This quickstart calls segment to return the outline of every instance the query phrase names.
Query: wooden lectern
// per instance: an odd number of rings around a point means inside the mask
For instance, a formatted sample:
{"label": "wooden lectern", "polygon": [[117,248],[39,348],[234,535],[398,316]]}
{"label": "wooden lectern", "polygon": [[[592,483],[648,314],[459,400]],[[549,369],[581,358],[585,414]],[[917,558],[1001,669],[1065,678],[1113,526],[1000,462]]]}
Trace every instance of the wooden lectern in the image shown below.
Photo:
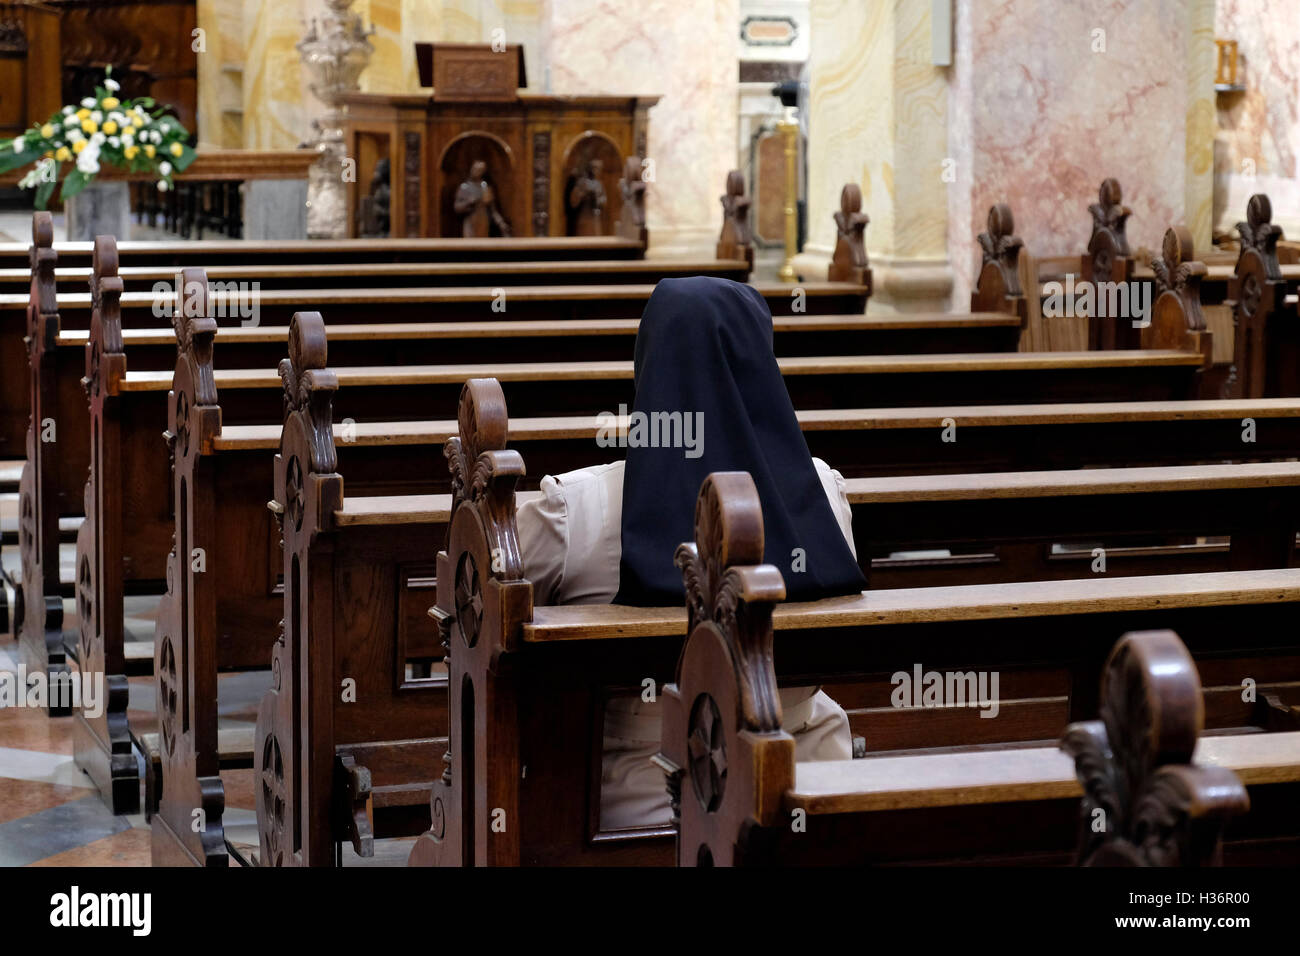
{"label": "wooden lectern", "polygon": [[564,236],[572,231],[566,198],[570,186],[597,159],[606,196],[601,229],[612,236],[621,213],[620,179],[630,156],[645,157],[649,108],[657,103],[658,96],[552,96],[519,91],[527,82],[521,45],[415,44],[421,85],[433,86],[432,94],[351,93],[345,98],[347,155],[358,160],[355,181],[349,184],[350,235],[358,235],[358,211],[379,159],[390,159],[390,235],[395,237],[462,236],[462,219],[455,209],[457,193],[477,161],[484,163],[496,210],[515,236]]}

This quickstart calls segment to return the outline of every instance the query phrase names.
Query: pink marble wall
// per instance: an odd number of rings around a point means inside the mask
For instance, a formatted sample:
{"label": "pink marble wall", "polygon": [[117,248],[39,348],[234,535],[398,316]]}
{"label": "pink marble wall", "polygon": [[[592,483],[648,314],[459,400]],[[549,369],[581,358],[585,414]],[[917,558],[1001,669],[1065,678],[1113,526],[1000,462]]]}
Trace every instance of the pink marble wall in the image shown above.
{"label": "pink marble wall", "polygon": [[[1075,0],[1045,3],[1040,0],[956,0],[954,31],[955,58],[949,97],[949,142],[957,162],[958,181],[950,187],[963,195],[950,195],[950,252],[956,276],[954,303],[962,303],[974,277],[979,252],[973,236],[984,227],[989,206],[999,201],[1011,204],[1018,231],[1032,254],[1042,256],[1082,252],[1091,230],[1087,204],[1095,201],[1099,184],[1107,175],[1119,178],[1132,213],[1129,229],[1130,242],[1156,249],[1166,228],[1183,216],[1185,172],[1185,119],[1188,103],[1186,56],[1187,28],[1186,0]],[[1105,30],[1105,52],[1092,51],[1096,29]]]}
{"label": "pink marble wall", "polygon": [[1290,234],[1300,235],[1300,79],[1300,3],[1295,0],[1217,0],[1215,38],[1238,40],[1240,81],[1247,91],[1219,96],[1218,129],[1215,146],[1215,228],[1230,229],[1243,215],[1250,194],[1262,191],[1271,195],[1275,220],[1290,226]]}
{"label": "pink marble wall", "polygon": [[711,255],[721,221],[720,200],[728,170],[734,166],[738,108],[739,0],[610,0],[550,0],[545,9],[542,36],[550,66],[551,91],[560,94],[660,94],[660,102],[650,110],[647,152],[654,163],[655,180],[647,191],[647,224],[655,254]]}

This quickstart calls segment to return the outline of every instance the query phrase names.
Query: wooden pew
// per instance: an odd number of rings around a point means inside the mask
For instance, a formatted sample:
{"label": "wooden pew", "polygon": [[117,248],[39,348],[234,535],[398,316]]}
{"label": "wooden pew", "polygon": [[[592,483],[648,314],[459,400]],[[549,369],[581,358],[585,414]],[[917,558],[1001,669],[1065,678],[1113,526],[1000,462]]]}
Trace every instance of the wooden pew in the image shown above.
{"label": "wooden pew", "polygon": [[[393,239],[122,241],[119,251],[124,262],[136,266],[161,266],[172,267],[230,265],[252,262],[268,265],[319,263],[323,264],[490,261],[643,259],[646,244],[636,240],[612,236],[593,237],[524,237],[481,239],[398,238]],[[69,266],[89,267],[93,259],[93,242],[67,242],[59,245],[60,261]],[[28,260],[28,250],[20,243],[0,243],[0,268],[22,268]]]}
{"label": "wooden pew", "polygon": [[[489,286],[546,283],[553,285],[603,283],[652,283],[670,276],[711,275],[743,282],[749,279],[750,267],[741,259],[629,259],[546,261],[478,261],[320,264],[315,262],[268,266],[252,260],[207,268],[211,282],[257,283],[261,289],[381,287],[427,287],[477,285]],[[127,292],[151,291],[156,283],[173,284],[179,267],[153,266],[122,266],[119,271]],[[90,267],[68,266],[56,269],[55,284],[61,293],[82,291],[91,277]],[[24,293],[31,277],[29,268],[0,269],[0,294]]]}
{"label": "wooden pew", "polygon": [[[478,461],[476,484],[454,494],[447,548],[438,555],[438,618],[446,636],[449,700],[449,769],[434,787],[430,830],[412,853],[416,864],[604,862],[663,862],[652,833],[601,831],[597,817],[591,752],[572,746],[574,740],[598,741],[606,688],[638,687],[648,677],[657,683],[675,658],[687,621],[680,609],[643,609],[606,606],[533,607],[531,589],[518,563],[512,504],[521,466],[504,451],[504,409],[490,383],[470,383],[461,404],[461,435],[448,454]],[[793,683],[822,671],[836,655],[849,655],[855,674],[877,674],[917,660],[932,664],[1064,671],[1068,676],[1059,732],[1066,716],[1095,711],[1095,687],[1088,688],[1110,643],[1122,632],[1158,619],[1176,623],[1200,656],[1249,656],[1261,665],[1260,680],[1286,680],[1296,647],[1280,608],[1300,598],[1298,571],[1280,570],[893,590],[778,610],[777,629],[791,634],[790,648],[782,647],[783,677]],[[926,746],[957,744],[950,721],[931,722]],[[483,808],[503,813],[507,828],[494,827]],[[874,628],[872,641],[863,642],[862,627]],[[829,628],[824,642],[807,639]],[[1002,731],[1016,733],[1018,717]],[[493,570],[491,555],[504,555]]]}
{"label": "wooden pew", "polygon": [[[259,791],[260,862],[264,865],[330,865],[338,842],[350,839],[358,855],[370,855],[375,835],[416,832],[427,825],[428,778],[445,741],[445,683],[439,679],[412,679],[405,669],[406,655],[418,652],[419,610],[399,598],[414,577],[428,578],[433,526],[418,499],[347,499],[336,465],[330,405],[338,382],[327,368],[323,326],[318,317],[303,316],[295,326],[290,359],[280,368],[285,380],[286,412],[282,443],[275,461],[275,496],[272,506],[284,537],[284,626],[272,652],[273,686],[259,706],[254,755]],[[155,818],[155,861],[165,854],[156,835],[175,793],[168,778],[161,811]],[[355,680],[355,705],[338,691]],[[211,774],[216,772],[214,739],[206,753]],[[365,611],[358,615],[353,601],[364,594]]]}
{"label": "wooden pew", "polygon": [[[1272,836],[1266,859],[1300,854],[1300,822],[1293,810],[1300,791],[1300,732],[1202,738],[1203,696],[1192,658],[1172,630],[1126,633],[1105,665],[1099,704],[1102,720],[1070,725],[1060,739],[1066,755],[1049,748],[971,748],[960,752],[795,764],[793,738],[782,730],[772,612],[785,595],[781,573],[763,562],[761,510],[752,482],[745,473],[718,473],[705,482],[697,512],[696,543],[682,545],[676,558],[686,582],[689,634],[672,683],[664,689],[663,748],[656,761],[665,771],[678,831],[676,861],[682,866],[921,863],[1066,863],[1074,856],[1083,865],[1197,865],[1221,861],[1221,837],[1231,821],[1257,802],[1246,843],[1227,862],[1262,855],[1259,833]],[[803,642],[816,641],[820,630],[804,633]]]}
{"label": "wooden pew", "polygon": [[[1169,396],[1193,388],[1202,360],[1203,332],[1185,329],[1190,323],[1183,300],[1173,293],[1157,301],[1157,321],[1146,331],[1163,335],[1157,345],[1177,342],[1190,347],[1109,353],[1074,353],[1062,356],[994,353],[980,356],[862,356],[842,358],[798,357],[781,360],[795,403],[809,407],[855,404],[862,399],[881,398],[900,405],[921,405],[933,400],[967,401],[977,388],[982,397],[1041,400],[1107,397],[1098,375],[1106,374],[1110,388],[1131,395]],[[418,409],[420,402],[447,404],[465,378],[493,370],[505,383],[512,400],[543,413],[571,411],[577,406],[614,408],[630,399],[631,362],[592,362],[556,366],[532,363],[481,368],[476,366],[432,366],[375,372],[358,368],[337,370],[342,381],[352,389],[397,388],[390,399],[402,407]],[[268,420],[269,393],[278,396],[279,380],[265,371],[216,372],[216,384],[229,393],[223,404],[226,422]],[[163,518],[136,513],[127,525],[148,550],[143,565],[129,567],[127,579],[161,581],[164,546]],[[995,305],[1017,298],[1003,278],[1015,249],[1005,230],[991,246],[979,294]],[[114,402],[145,402],[164,393],[171,383],[168,373],[124,371],[107,386]],[[142,501],[165,501],[165,494],[148,492],[149,475],[162,472],[146,466],[131,471],[145,484]],[[88,355],[111,353],[124,355],[117,341],[88,345]],[[141,463],[163,453],[148,438],[141,439]],[[24,601],[27,615],[44,608],[44,594]],[[151,412],[120,412],[122,421],[144,423]],[[75,451],[59,457],[63,468],[74,468]],[[42,620],[24,626],[29,635],[46,630]],[[155,408],[159,420],[163,415],[161,403],[140,407]],[[43,515],[35,526],[45,529]]]}
{"label": "wooden pew", "polygon": [[[168,435],[204,432],[175,470],[187,477],[173,492],[179,503],[175,540],[212,557],[198,570],[184,565],[171,571],[171,591],[204,589],[214,597],[167,624],[167,640],[182,651],[158,650],[159,700],[167,700],[174,682],[188,683],[185,698],[200,702],[188,708],[187,730],[137,738],[147,759],[146,812],[153,812],[166,782],[182,779],[184,799],[163,805],[166,832],[182,832],[194,811],[199,778],[192,755],[200,748],[188,741],[220,739],[215,696],[211,691],[232,633],[271,633],[282,611],[265,554],[267,533],[258,492],[271,483],[268,426],[221,427],[215,396],[197,397],[193,384],[211,377],[196,369],[173,381]],[[1300,485],[1300,465],[1284,464],[1245,469],[1245,474],[1215,474],[1215,469],[1119,469],[1033,475],[983,476],[961,475],[942,481],[849,479],[847,492],[855,513],[859,552],[867,562],[882,547],[948,543],[988,506],[1009,520],[986,522],[1020,547],[994,574],[997,579],[1024,579],[1062,572],[1044,554],[1029,556],[1036,538],[1049,541],[1077,526],[1090,535],[1100,530],[1100,512],[1121,531],[1132,531],[1131,515],[1143,515],[1149,533],[1204,530],[1204,515],[1259,516],[1253,542],[1233,538],[1241,567],[1265,567],[1275,560],[1284,564],[1296,529],[1274,516],[1287,510],[1279,503],[1262,510],[1234,496],[1256,490],[1293,499]],[[456,433],[456,422],[436,423],[422,435],[403,431],[400,423],[376,423],[362,434],[334,433],[350,463],[336,466],[362,496],[377,496],[399,519],[412,508],[440,540],[452,504],[448,495],[419,494],[405,501],[394,496],[444,488],[445,482],[429,479],[437,443]],[[549,457],[555,473],[591,463],[595,425],[549,423],[526,438],[545,460],[552,434],[564,441],[566,427],[585,433],[581,443],[567,442]],[[398,592],[409,645],[420,630],[422,597],[418,578],[405,578]],[[229,738],[215,758],[219,769],[252,764],[252,737]],[[179,659],[205,663],[207,681],[194,681],[192,669],[178,678],[164,663]],[[988,571],[958,564],[946,569],[949,580],[993,580]],[[301,322],[317,328],[320,318],[300,316],[291,347],[301,353]],[[1156,555],[1142,569],[1153,574],[1174,557]],[[429,658],[440,656],[431,633],[419,640]],[[193,531],[195,514],[223,516]],[[1057,511],[1027,510],[1045,500],[1053,500]],[[873,572],[874,586],[898,586],[888,578]],[[191,425],[174,420],[179,409],[190,409]],[[895,521],[901,496],[913,510]],[[1275,547],[1251,554],[1246,544],[1258,543]],[[160,712],[160,725],[171,726],[175,714]],[[919,568],[913,562],[902,577],[914,577]],[[1123,510],[1108,508],[1120,494]],[[1204,501],[1188,502],[1187,488]],[[219,841],[209,860],[225,852]],[[177,748],[170,741],[178,736],[187,743]],[[913,495],[905,485],[920,481]],[[962,511],[939,510],[956,503]],[[1012,501],[1022,512],[1005,511]],[[404,443],[422,437],[424,446]],[[166,759],[179,751],[186,759]],[[182,368],[196,365],[192,355]]]}
{"label": "wooden pew", "polygon": [[1233,301],[1236,324],[1234,366],[1236,378],[1234,394],[1246,398],[1300,394],[1300,318],[1297,314],[1296,294],[1300,279],[1300,268],[1280,265],[1277,253],[1283,230],[1272,222],[1271,203],[1267,195],[1260,193],[1249,199],[1246,221],[1238,224],[1241,241],[1241,250],[1230,284],[1229,298]]}

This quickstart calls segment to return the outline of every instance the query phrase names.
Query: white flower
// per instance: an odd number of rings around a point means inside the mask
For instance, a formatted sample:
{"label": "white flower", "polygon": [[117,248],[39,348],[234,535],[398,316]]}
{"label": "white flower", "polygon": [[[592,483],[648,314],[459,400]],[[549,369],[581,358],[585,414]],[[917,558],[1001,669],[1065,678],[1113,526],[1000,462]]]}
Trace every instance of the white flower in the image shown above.
{"label": "white flower", "polygon": [[97,105],[97,101],[92,97],[86,97],[81,100],[81,106],[85,108],[93,108]]}
{"label": "white flower", "polygon": [[168,161],[164,160],[159,165],[159,172],[164,176],[170,175],[172,171],[172,166]]}
{"label": "white flower", "polygon": [[63,125],[66,127],[76,127],[80,125],[80,119],[75,115],[68,115],[63,121]]}
{"label": "white flower", "polygon": [[123,147],[131,147],[134,143],[134,137],[128,133],[119,138]]}
{"label": "white flower", "polygon": [[169,188],[166,180],[159,180],[157,184],[157,189],[161,192],[166,192]]}
{"label": "white flower", "polygon": [[151,139],[154,144],[161,144],[163,137],[157,130],[151,131]]}
{"label": "white flower", "polygon": [[119,111],[115,110],[108,113],[108,119],[117,123],[120,125],[124,125],[126,121],[126,117]]}
{"label": "white flower", "polygon": [[116,81],[110,78],[105,78],[104,83],[105,88],[112,92],[120,91],[120,84]]}
{"label": "white flower", "polygon": [[75,112],[74,107],[70,106],[66,106],[62,109],[62,113],[66,116],[70,116]]}
{"label": "white flower", "polygon": [[66,131],[66,134],[70,143],[75,143],[85,139],[84,134],[78,129],[73,128]]}
{"label": "white flower", "polygon": [[13,143],[13,151],[16,153],[23,153],[25,146],[25,142],[24,137],[21,135],[14,138]]}
{"label": "white flower", "polygon": [[108,145],[114,148],[119,148],[121,144],[119,137],[115,136],[110,136],[107,140]]}
{"label": "white flower", "polygon": [[101,110],[92,110],[89,118],[97,124],[101,123],[103,120],[103,114]]}
{"label": "white flower", "polygon": [[91,143],[96,145],[101,144],[106,140],[105,134],[97,131],[97,132],[91,135]]}
{"label": "white flower", "polygon": [[165,122],[161,122],[159,128],[165,133],[170,130],[170,125]]}

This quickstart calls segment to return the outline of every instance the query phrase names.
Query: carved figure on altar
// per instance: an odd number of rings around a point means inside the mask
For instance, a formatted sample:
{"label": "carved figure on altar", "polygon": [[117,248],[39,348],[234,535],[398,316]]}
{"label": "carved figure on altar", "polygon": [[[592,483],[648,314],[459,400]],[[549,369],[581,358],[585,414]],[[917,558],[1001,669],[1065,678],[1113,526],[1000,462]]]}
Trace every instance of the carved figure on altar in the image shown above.
{"label": "carved figure on altar", "polygon": [[362,197],[360,209],[361,235],[367,238],[388,237],[390,232],[391,182],[390,162],[389,158],[381,158],[376,163],[369,187],[368,195]]}
{"label": "carved figure on altar", "polygon": [[486,178],[487,166],[483,160],[477,160],[472,163],[468,179],[460,184],[454,199],[454,211],[462,218],[462,235],[466,238],[484,238],[491,235],[491,227],[495,226],[500,236],[507,237],[511,235],[510,225],[497,208],[495,191]]}
{"label": "carved figure on altar", "polygon": [[601,178],[603,171],[603,162],[599,159],[588,160],[577,174],[568,197],[568,204],[573,225],[572,234],[579,236],[598,236],[604,234],[604,209],[606,202],[606,193]]}

